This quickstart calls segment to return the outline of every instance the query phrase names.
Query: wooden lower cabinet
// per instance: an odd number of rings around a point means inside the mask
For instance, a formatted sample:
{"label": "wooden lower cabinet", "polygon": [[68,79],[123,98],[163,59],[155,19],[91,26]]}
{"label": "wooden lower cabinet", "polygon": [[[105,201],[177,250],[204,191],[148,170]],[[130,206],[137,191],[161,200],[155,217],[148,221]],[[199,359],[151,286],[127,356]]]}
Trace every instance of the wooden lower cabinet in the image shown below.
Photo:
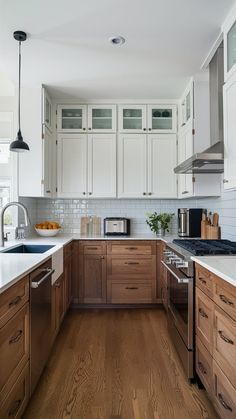
{"label": "wooden lower cabinet", "polygon": [[106,289],[107,285],[106,282],[107,278],[106,271],[106,246],[105,242],[94,242],[91,246],[91,242],[81,242],[79,248],[79,302],[83,304],[97,304],[106,303]]}
{"label": "wooden lower cabinet", "polygon": [[64,279],[65,285],[64,283],[65,295],[65,305],[66,309],[68,309],[70,305],[72,298],[72,255],[71,255],[67,257],[64,262]]}
{"label": "wooden lower cabinet", "polygon": [[213,361],[213,401],[217,411],[222,419],[236,419],[236,389],[232,385],[226,376],[214,360]]}
{"label": "wooden lower cabinet", "polygon": [[149,281],[141,282],[143,281],[129,281],[123,280],[125,281],[114,280],[116,281],[108,281],[107,294],[107,302],[115,304],[131,304],[136,303],[134,304],[152,303],[152,283]]}
{"label": "wooden lower cabinet", "polygon": [[213,349],[213,326],[214,306],[214,302],[198,288],[196,288],[196,293],[195,316],[195,326],[197,335],[201,340],[204,345],[211,354]]}
{"label": "wooden lower cabinet", "polygon": [[7,418],[21,418],[24,411],[28,403],[29,399],[29,386],[30,378],[29,363],[27,363],[19,375],[19,376],[14,377],[14,383],[7,395],[5,399],[1,398],[0,407],[0,417],[4,419]]}
{"label": "wooden lower cabinet", "polygon": [[198,375],[205,387],[208,392],[208,393],[212,394],[213,382],[213,360],[212,356],[203,344],[198,336],[196,336],[196,356],[195,360],[196,368]]}
{"label": "wooden lower cabinet", "polygon": [[0,295],[0,328],[29,300],[29,276],[26,276],[19,281],[13,286],[12,286]]}

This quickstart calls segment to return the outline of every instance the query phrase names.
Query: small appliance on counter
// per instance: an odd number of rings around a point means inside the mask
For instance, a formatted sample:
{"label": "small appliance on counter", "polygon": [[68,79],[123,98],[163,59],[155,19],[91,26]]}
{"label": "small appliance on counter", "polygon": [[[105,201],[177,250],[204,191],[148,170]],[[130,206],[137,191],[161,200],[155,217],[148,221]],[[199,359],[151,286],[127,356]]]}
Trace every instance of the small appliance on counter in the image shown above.
{"label": "small appliance on counter", "polygon": [[112,217],[108,217],[104,219],[104,235],[109,236],[129,236],[130,234],[130,219],[126,218]]}
{"label": "small appliance on counter", "polygon": [[198,209],[194,208],[193,209],[183,208],[179,208],[178,211],[178,236],[181,237],[201,237],[201,225],[203,209],[202,208]]}

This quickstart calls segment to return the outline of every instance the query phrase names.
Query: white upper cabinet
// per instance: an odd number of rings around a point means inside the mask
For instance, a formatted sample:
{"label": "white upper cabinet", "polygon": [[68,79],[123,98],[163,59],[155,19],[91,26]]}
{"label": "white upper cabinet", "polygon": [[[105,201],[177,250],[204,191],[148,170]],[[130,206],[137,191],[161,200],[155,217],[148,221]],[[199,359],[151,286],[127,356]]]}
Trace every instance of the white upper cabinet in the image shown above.
{"label": "white upper cabinet", "polygon": [[147,136],[148,159],[148,196],[155,198],[177,198],[177,176],[174,172],[174,168],[177,164],[176,151],[177,151],[176,138],[176,134],[151,134]]}
{"label": "white upper cabinet", "polygon": [[52,120],[52,102],[50,97],[46,89],[43,86],[42,91],[42,124],[51,132],[53,131]]}
{"label": "white upper cabinet", "polygon": [[148,118],[147,128],[148,126],[148,132],[157,133],[176,133],[177,128],[176,123],[176,105],[148,105],[147,120]]}
{"label": "white upper cabinet", "polygon": [[66,198],[72,197],[75,198],[116,198],[116,134],[72,134],[61,134],[58,136],[57,153],[57,182],[58,196]]}
{"label": "white upper cabinet", "polygon": [[122,198],[135,198],[146,197],[147,193],[147,159],[146,136],[145,134],[124,134],[119,136],[118,151],[118,196]]}
{"label": "white upper cabinet", "polygon": [[98,132],[116,132],[116,105],[88,105],[88,131],[100,133]]}
{"label": "white upper cabinet", "polygon": [[81,198],[87,196],[87,151],[88,147],[86,134],[59,134],[57,142],[57,188],[58,196],[68,198],[68,197],[77,198]]}
{"label": "white upper cabinet", "polygon": [[236,6],[234,6],[227,18],[222,26],[222,29],[224,37],[224,78],[226,82],[236,70]]}
{"label": "white upper cabinet", "polygon": [[57,132],[82,132],[87,131],[87,105],[58,105],[57,110]]}
{"label": "white upper cabinet", "polygon": [[53,153],[53,137],[51,132],[45,127],[43,130],[43,140],[42,144],[43,150],[42,154],[43,158],[43,172],[42,181],[43,195],[46,197],[52,197],[53,193],[53,175],[52,171]]}
{"label": "white upper cabinet", "polygon": [[180,130],[186,126],[186,125],[194,123],[193,122],[194,113],[193,92],[193,82],[191,79],[191,81],[188,85],[181,99],[180,111],[179,120],[179,126]]}
{"label": "white upper cabinet", "polygon": [[142,133],[146,131],[147,131],[146,109],[146,105],[120,105],[119,108],[119,132],[128,133]]}
{"label": "white upper cabinet", "polygon": [[89,134],[88,137],[88,196],[92,198],[116,198],[116,134]]}
{"label": "white upper cabinet", "polygon": [[118,170],[118,196],[122,198],[177,198],[177,193],[176,176],[173,170],[176,165],[176,135],[171,135],[165,134],[161,135],[155,134],[148,135],[144,134],[120,134],[119,139]]}
{"label": "white upper cabinet", "polygon": [[223,89],[224,101],[224,181],[223,179],[225,189],[236,189],[236,131],[236,72],[229,81],[225,84]]}

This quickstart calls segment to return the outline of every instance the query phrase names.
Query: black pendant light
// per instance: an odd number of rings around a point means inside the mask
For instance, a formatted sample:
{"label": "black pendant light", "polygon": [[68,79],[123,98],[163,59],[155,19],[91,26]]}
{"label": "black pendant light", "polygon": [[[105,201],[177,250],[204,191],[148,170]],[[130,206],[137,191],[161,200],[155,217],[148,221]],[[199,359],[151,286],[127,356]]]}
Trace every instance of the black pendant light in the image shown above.
{"label": "black pendant light", "polygon": [[14,39],[18,41],[19,43],[19,72],[18,97],[18,129],[17,136],[16,140],[11,143],[10,146],[10,151],[19,152],[29,151],[29,147],[27,143],[24,142],[21,132],[21,120],[20,109],[21,89],[21,42],[26,40],[27,36],[25,32],[21,31],[15,31],[13,34]]}

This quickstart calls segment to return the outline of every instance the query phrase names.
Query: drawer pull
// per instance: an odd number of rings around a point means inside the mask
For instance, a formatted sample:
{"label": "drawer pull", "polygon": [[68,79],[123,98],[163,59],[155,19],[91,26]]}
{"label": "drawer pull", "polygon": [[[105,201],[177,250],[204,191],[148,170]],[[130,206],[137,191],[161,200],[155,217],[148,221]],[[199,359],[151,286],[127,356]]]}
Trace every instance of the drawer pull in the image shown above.
{"label": "drawer pull", "polygon": [[207,370],[205,369],[203,364],[199,361],[198,360],[198,365],[200,370],[203,374],[207,374]]}
{"label": "drawer pull", "polygon": [[222,294],[219,295],[219,296],[222,302],[223,302],[228,305],[232,306],[235,304],[227,298],[227,297]]}
{"label": "drawer pull", "polygon": [[226,341],[225,342],[233,345],[234,343],[234,341],[226,337],[223,333],[223,331],[219,330],[218,332],[222,340]]}
{"label": "drawer pull", "polygon": [[126,265],[139,265],[139,262],[125,262]]}
{"label": "drawer pull", "polygon": [[198,308],[200,309],[198,310],[200,315],[204,318],[208,318],[208,316],[204,311],[202,308]]}
{"label": "drawer pull", "polygon": [[13,405],[11,409],[10,409],[8,413],[8,417],[15,416],[22,402],[22,400],[20,399],[18,400],[16,400]]}
{"label": "drawer pull", "polygon": [[124,289],[131,290],[136,290],[139,288],[137,287],[127,287]]}
{"label": "drawer pull", "polygon": [[221,393],[218,393],[218,397],[221,404],[225,409],[230,411],[231,412],[232,412],[232,408],[225,402],[223,397]]}
{"label": "drawer pull", "polygon": [[205,282],[207,281],[200,277],[197,279],[201,280],[199,281],[202,282],[205,286],[207,282]]}
{"label": "drawer pull", "polygon": [[9,344],[15,343],[19,341],[22,336],[23,332],[24,331],[20,330],[16,333],[16,335],[12,337],[9,341]]}
{"label": "drawer pull", "polygon": [[21,296],[17,296],[16,298],[12,300],[9,304],[9,308],[13,306],[17,305],[21,302],[22,298]]}
{"label": "drawer pull", "polygon": [[89,247],[89,250],[97,250],[97,247]]}
{"label": "drawer pull", "polygon": [[135,247],[127,247],[126,250],[137,250],[139,248]]}

